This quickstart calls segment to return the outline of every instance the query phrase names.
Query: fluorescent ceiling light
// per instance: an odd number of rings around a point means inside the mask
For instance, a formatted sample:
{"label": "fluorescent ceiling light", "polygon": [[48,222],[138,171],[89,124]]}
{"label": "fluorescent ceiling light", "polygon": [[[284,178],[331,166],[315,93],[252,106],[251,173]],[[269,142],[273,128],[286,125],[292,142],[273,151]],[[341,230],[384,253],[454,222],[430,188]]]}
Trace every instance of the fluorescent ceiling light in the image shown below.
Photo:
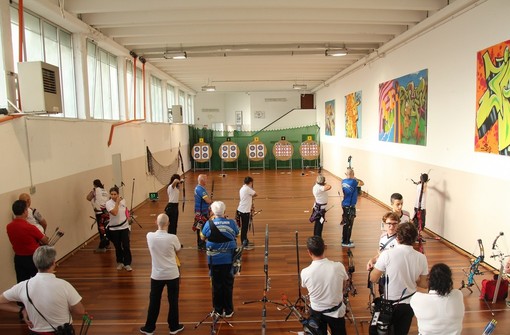
{"label": "fluorescent ceiling light", "polygon": [[347,55],[347,50],[345,49],[326,49],[325,55],[328,56],[338,57]]}
{"label": "fluorescent ceiling light", "polygon": [[175,59],[177,60],[182,59],[186,59],[187,57],[187,56],[186,52],[172,52],[168,51],[163,54],[164,58],[169,59]]}
{"label": "fluorescent ceiling light", "polygon": [[293,87],[294,90],[305,90],[307,89],[307,85],[303,84],[294,84]]}
{"label": "fluorescent ceiling light", "polygon": [[205,85],[207,86],[202,86],[202,91],[211,92],[215,91],[216,90],[215,86],[209,85]]}

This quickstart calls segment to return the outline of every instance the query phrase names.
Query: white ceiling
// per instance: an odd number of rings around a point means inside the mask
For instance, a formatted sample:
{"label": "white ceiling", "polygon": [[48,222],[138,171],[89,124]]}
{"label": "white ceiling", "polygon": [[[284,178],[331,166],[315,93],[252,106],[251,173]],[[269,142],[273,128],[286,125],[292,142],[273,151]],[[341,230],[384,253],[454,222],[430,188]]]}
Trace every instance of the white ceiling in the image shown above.
{"label": "white ceiling", "polygon": [[[203,0],[64,0],[59,0],[66,12],[72,13],[88,24],[126,48],[146,58],[148,62],[197,92],[205,85],[214,85],[218,91],[232,92],[267,91],[290,91],[293,84],[306,84],[309,90],[317,87],[348,67],[453,2],[448,0]],[[164,59],[163,54],[168,50],[187,51],[188,58],[184,60]],[[325,57],[325,48],[340,47],[348,49],[348,55],[341,57]]]}

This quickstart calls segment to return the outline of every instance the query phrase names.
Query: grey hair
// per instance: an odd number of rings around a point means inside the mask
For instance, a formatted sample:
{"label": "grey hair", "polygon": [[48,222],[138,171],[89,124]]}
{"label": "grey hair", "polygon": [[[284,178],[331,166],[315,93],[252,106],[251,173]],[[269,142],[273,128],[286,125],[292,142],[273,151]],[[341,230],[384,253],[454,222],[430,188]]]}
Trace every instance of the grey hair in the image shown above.
{"label": "grey hair", "polygon": [[156,221],[159,228],[163,228],[165,225],[169,223],[169,218],[166,213],[162,213],[160,214],[159,214]]}
{"label": "grey hair", "polygon": [[33,255],[33,261],[35,265],[39,271],[45,271],[49,269],[53,264],[55,262],[56,256],[56,250],[51,246],[44,245],[42,246],[41,246],[37,249],[36,250]]}
{"label": "grey hair", "polygon": [[316,183],[320,185],[324,185],[325,183],[325,177],[321,175],[318,175],[316,179]]}
{"label": "grey hair", "polygon": [[223,216],[225,211],[226,207],[224,203],[220,201],[216,201],[212,203],[210,207],[215,216]]}

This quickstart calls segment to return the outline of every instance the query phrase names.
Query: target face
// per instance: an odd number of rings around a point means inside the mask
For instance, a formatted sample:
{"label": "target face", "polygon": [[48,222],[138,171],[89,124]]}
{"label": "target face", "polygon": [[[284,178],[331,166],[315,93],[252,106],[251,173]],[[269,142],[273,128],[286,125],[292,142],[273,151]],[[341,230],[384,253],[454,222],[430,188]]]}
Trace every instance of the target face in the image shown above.
{"label": "target face", "polygon": [[267,153],[267,150],[265,144],[257,140],[254,141],[250,143],[249,143],[246,149],[246,154],[250,161],[260,161],[264,159]]}
{"label": "target face", "polygon": [[292,145],[289,141],[285,140],[279,140],[281,141],[276,142],[273,148],[273,154],[277,160],[282,161],[286,161],[291,159],[294,151],[294,149]]}
{"label": "target face", "polygon": [[219,155],[223,161],[228,162],[232,162],[236,161],[239,157],[240,150],[237,144],[233,142],[229,141],[222,143],[219,150]]}
{"label": "target face", "polygon": [[303,159],[308,160],[314,160],[318,158],[320,153],[320,146],[315,141],[311,140],[307,140],[307,141],[302,142],[300,148],[300,153]]}
{"label": "target face", "polygon": [[201,163],[206,162],[210,160],[210,145],[206,143],[200,142],[196,144],[195,144],[192,149],[192,156],[195,161]]}

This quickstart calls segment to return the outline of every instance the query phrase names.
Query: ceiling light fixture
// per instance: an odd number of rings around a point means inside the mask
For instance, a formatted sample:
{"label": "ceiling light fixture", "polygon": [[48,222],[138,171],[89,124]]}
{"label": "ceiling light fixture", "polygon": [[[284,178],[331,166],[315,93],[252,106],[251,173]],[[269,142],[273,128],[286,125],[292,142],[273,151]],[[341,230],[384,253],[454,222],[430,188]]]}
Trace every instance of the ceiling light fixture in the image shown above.
{"label": "ceiling light fixture", "polygon": [[348,53],[346,49],[326,49],[325,54],[326,56],[330,56],[337,57],[348,55],[346,54]]}
{"label": "ceiling light fixture", "polygon": [[206,85],[201,87],[202,91],[208,92],[212,92],[216,91],[216,87],[212,85]]}
{"label": "ceiling light fixture", "polygon": [[186,59],[187,57],[187,56],[186,52],[178,52],[166,51],[163,55],[165,59],[173,59],[177,60]]}
{"label": "ceiling light fixture", "polygon": [[294,90],[305,90],[307,89],[307,85],[303,84],[294,84],[293,87]]}

